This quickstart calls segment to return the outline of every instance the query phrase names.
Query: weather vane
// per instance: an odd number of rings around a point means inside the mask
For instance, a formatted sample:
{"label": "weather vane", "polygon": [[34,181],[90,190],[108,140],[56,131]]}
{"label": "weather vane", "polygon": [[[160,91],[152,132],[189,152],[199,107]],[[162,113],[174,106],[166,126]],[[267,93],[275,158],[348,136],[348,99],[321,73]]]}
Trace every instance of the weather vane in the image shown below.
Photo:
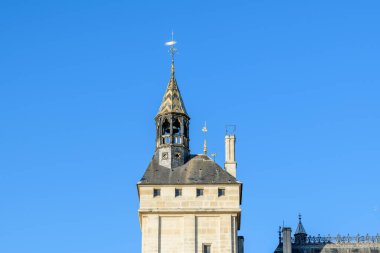
{"label": "weather vane", "polygon": [[204,134],[204,141],[203,150],[205,155],[207,155],[207,145],[206,138],[206,134],[208,130],[207,127],[207,123],[205,122],[203,129],[202,127],[202,131]]}
{"label": "weather vane", "polygon": [[211,155],[213,158],[213,159],[215,163],[215,159],[217,155],[217,153],[212,153]]}
{"label": "weather vane", "polygon": [[172,37],[171,41],[165,43],[166,46],[170,46],[169,51],[170,54],[172,58],[172,62],[174,62],[174,56],[177,51],[177,50],[178,49],[173,46],[178,42],[174,41],[174,33],[172,30]]}

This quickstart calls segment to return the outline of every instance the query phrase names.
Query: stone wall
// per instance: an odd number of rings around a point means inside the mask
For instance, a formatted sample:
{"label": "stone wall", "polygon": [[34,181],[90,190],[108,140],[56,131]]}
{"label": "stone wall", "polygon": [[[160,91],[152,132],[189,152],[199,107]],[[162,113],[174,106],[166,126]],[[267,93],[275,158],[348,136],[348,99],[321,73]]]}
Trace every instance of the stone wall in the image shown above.
{"label": "stone wall", "polygon": [[234,229],[237,217],[229,214],[212,214],[194,215],[190,214],[176,215],[151,215],[147,214],[142,216],[142,253],[177,253],[181,252],[188,253],[202,253],[202,248],[204,244],[211,245],[212,253],[237,253],[237,231]]}
{"label": "stone wall", "polygon": [[[239,185],[197,185],[175,186],[158,186],[139,185],[140,206],[139,213],[141,223],[142,235],[142,253],[202,253],[203,244],[211,245],[212,253],[237,253],[237,230],[239,225],[240,207],[240,192]],[[175,197],[175,188],[182,188],[182,196]],[[153,189],[160,189],[161,193],[160,196],[153,197]],[[218,196],[218,191],[219,187],[225,189],[225,196]],[[197,197],[196,192],[197,188],[204,190],[204,195]]]}
{"label": "stone wall", "polygon": [[[158,210],[162,211],[165,209],[173,211],[173,210],[200,209],[216,209],[221,211],[224,209],[232,209],[236,211],[240,211],[240,192],[239,185],[235,184],[233,185],[196,185],[174,186],[164,186],[160,185],[154,186],[139,185],[140,206],[140,210]],[[175,197],[175,191],[176,187],[182,189],[182,196],[178,197]],[[225,189],[225,196],[218,197],[218,191],[219,187]],[[153,189],[160,189],[161,195],[158,197],[153,197]],[[204,189],[204,195],[199,197],[196,196],[196,189]]]}

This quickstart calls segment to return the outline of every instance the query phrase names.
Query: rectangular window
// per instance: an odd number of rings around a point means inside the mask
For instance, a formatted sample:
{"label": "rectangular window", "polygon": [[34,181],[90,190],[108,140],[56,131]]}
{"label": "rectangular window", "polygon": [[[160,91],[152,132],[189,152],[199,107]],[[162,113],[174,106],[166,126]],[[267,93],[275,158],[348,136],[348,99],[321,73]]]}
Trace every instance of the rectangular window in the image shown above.
{"label": "rectangular window", "polygon": [[203,247],[203,253],[211,253],[211,245],[208,245],[204,244]]}
{"label": "rectangular window", "polygon": [[180,189],[176,188],[175,191],[175,197],[183,196],[182,195],[182,189]]}
{"label": "rectangular window", "polygon": [[154,189],[153,192],[153,196],[156,197],[160,196],[160,189]]}
{"label": "rectangular window", "polygon": [[204,190],[202,189],[197,189],[196,192],[196,196],[198,197],[203,196],[204,192]]}
{"label": "rectangular window", "polygon": [[218,191],[218,197],[225,196],[225,189],[223,188],[219,188]]}

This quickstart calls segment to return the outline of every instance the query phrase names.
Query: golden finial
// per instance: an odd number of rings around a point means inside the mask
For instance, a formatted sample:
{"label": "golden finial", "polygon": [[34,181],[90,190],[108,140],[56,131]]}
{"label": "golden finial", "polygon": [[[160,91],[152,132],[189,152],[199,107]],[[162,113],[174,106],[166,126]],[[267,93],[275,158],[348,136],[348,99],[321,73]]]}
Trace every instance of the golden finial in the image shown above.
{"label": "golden finial", "polygon": [[172,37],[171,41],[165,43],[166,46],[170,46],[169,51],[170,54],[172,59],[171,66],[171,70],[173,76],[175,68],[174,65],[174,57],[177,51],[177,50],[178,49],[173,46],[178,42],[174,41],[174,33],[172,30]]}
{"label": "golden finial", "polygon": [[204,141],[203,150],[205,155],[207,155],[207,147],[206,134],[208,130],[207,128],[207,124],[205,121],[205,124],[203,128],[202,127],[202,131],[204,134]]}

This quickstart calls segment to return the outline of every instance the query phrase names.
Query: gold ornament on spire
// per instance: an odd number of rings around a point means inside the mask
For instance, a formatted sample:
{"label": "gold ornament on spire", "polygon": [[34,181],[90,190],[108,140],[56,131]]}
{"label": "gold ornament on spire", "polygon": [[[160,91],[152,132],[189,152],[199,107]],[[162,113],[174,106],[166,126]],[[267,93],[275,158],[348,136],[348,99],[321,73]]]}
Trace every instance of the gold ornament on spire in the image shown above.
{"label": "gold ornament on spire", "polygon": [[177,51],[177,49],[173,46],[178,42],[174,41],[174,34],[172,31],[172,40],[170,41],[165,43],[165,45],[170,46],[169,51],[170,54],[172,59],[171,66],[171,76],[165,93],[159,109],[158,115],[161,115],[174,112],[183,114],[187,115],[186,109],[180,93],[174,73],[175,69],[174,64],[174,56]]}
{"label": "gold ornament on spire", "polygon": [[172,61],[171,66],[172,74],[174,74],[174,57],[176,53],[178,50],[173,46],[178,42],[174,41],[174,33],[172,30],[172,37],[171,41],[165,43],[166,46],[170,46],[169,50],[170,56],[171,54]]}
{"label": "gold ornament on spire", "polygon": [[207,154],[207,147],[206,134],[208,130],[207,128],[207,124],[205,121],[205,124],[203,128],[202,127],[202,131],[204,134],[204,140],[203,151],[206,156]]}

